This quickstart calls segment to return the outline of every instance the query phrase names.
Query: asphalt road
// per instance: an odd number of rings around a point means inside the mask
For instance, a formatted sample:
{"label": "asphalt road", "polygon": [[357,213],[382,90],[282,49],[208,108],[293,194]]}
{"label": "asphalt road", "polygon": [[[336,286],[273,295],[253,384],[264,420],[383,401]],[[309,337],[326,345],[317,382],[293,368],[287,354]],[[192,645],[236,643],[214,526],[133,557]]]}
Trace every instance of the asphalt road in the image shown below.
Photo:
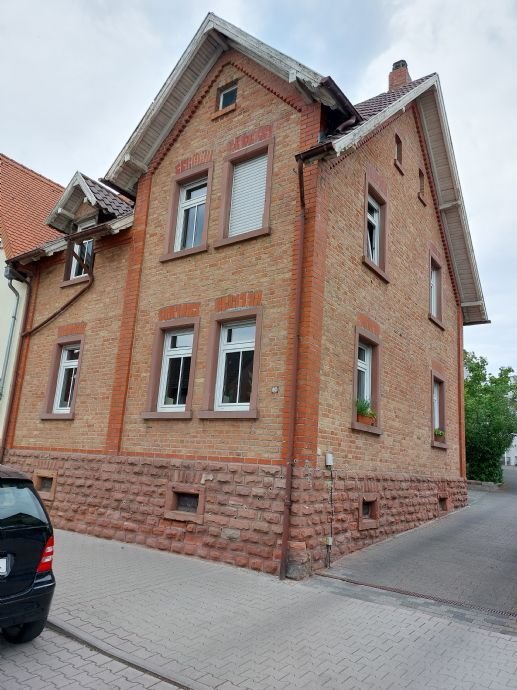
{"label": "asphalt road", "polygon": [[413,593],[429,595],[484,608],[517,613],[517,467],[506,467],[505,472],[505,484],[501,490],[492,492],[471,491],[469,507],[411,531],[342,558],[334,564],[328,573],[372,585],[388,587]]}

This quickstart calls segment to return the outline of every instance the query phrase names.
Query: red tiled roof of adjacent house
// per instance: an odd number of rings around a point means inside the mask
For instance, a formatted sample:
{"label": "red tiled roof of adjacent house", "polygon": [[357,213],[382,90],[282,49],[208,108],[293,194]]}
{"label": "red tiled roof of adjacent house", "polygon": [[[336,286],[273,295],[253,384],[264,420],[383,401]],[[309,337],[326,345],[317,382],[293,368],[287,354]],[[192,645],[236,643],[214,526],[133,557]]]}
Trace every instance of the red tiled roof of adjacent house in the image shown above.
{"label": "red tiled roof of adjacent house", "polygon": [[4,249],[7,259],[23,254],[51,240],[62,236],[58,232],[46,225],[46,219],[48,214],[63,193],[63,187],[0,153],[0,235],[3,241]]}
{"label": "red tiled roof of adjacent house", "polygon": [[395,90],[381,93],[376,96],[355,105],[356,109],[365,120],[368,120],[372,117],[381,112],[400,98],[431,77],[435,76],[435,74],[430,74],[409,83]]}

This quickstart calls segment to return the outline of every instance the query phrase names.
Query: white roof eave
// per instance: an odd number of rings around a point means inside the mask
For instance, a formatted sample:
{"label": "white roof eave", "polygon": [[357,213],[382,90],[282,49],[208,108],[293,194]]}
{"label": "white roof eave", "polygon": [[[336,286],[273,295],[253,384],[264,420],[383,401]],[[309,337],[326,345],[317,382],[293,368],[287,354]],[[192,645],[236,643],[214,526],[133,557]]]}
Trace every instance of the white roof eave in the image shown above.
{"label": "white roof eave", "polygon": [[[438,75],[433,75],[376,115],[350,132],[332,142],[334,150],[338,156],[350,149],[356,148],[364,138],[373,132],[382,124],[398,113],[405,110],[411,103],[427,92],[434,93],[438,111],[440,128],[447,155],[448,173],[454,182],[455,198],[444,203],[439,197],[440,212],[445,230],[456,280],[459,287],[465,325],[472,323],[489,323],[472,242],[455,158]],[[425,122],[425,114],[419,106],[424,124],[424,132],[438,191],[441,187],[439,174],[433,160],[433,149]],[[449,232],[450,220],[456,220],[461,228],[461,238],[452,239]],[[461,255],[459,258],[458,243],[461,244]],[[476,312],[473,317],[471,312],[473,308]]]}

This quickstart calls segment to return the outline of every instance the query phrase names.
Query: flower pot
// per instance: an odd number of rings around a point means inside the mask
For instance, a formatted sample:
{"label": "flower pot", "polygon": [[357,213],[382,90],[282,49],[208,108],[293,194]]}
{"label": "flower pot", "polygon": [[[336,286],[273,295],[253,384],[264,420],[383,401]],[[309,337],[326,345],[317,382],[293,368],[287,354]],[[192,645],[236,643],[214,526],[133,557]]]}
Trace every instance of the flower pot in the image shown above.
{"label": "flower pot", "polygon": [[370,426],[374,425],[376,419],[367,415],[362,415],[358,413],[357,416],[357,422],[366,425]]}
{"label": "flower pot", "polygon": [[434,441],[440,443],[445,443],[445,436],[443,435],[439,435],[435,434],[434,437]]}

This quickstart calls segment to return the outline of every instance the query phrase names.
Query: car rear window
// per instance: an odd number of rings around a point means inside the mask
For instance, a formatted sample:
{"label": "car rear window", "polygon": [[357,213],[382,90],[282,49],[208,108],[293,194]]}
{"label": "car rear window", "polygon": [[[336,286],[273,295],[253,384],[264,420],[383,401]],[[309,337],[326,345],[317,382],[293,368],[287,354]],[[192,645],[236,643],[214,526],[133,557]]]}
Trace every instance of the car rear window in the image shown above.
{"label": "car rear window", "polygon": [[47,518],[41,504],[29,485],[25,484],[4,482],[0,482],[0,528],[10,527],[31,526],[39,526],[48,524]]}

